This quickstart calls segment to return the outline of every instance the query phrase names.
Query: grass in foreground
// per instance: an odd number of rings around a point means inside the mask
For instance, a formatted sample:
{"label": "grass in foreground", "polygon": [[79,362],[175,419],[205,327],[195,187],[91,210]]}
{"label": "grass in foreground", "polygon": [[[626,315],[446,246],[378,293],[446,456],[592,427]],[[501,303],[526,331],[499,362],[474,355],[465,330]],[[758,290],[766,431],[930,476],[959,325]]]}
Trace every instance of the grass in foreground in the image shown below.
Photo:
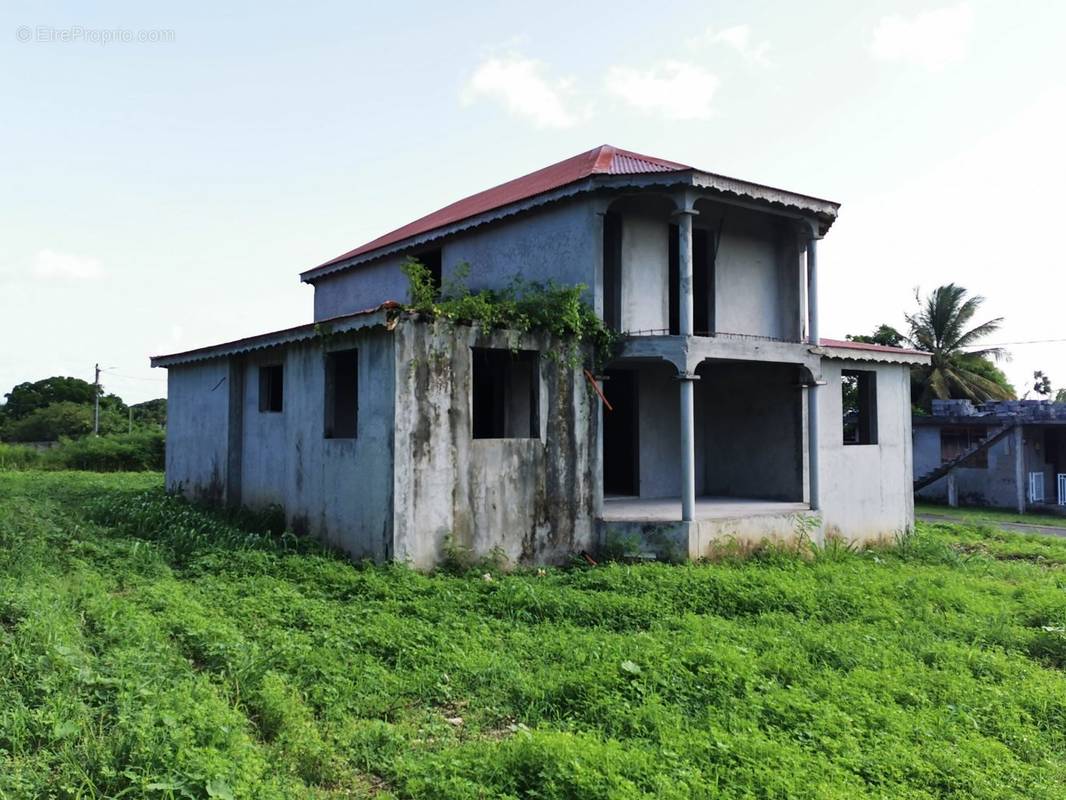
{"label": "grass in foreground", "polygon": [[768,549],[750,560],[686,566],[640,565],[495,576],[420,575],[400,567],[356,567],[293,538],[260,535],[160,495],[158,476],[28,472],[0,474],[0,797],[73,797],[756,798],[1060,798],[1066,791],[1066,600],[1063,590],[1066,541],[1026,539],[973,527],[926,525],[896,547],[859,553],[836,547],[810,559]]}
{"label": "grass in foreground", "polygon": [[945,505],[929,503],[916,503],[915,509],[918,514],[932,514],[951,517],[970,524],[994,526],[998,523],[1004,522],[1066,528],[1066,517],[1053,514],[1031,513],[1020,514],[1015,511],[1007,509],[976,507],[952,507]]}

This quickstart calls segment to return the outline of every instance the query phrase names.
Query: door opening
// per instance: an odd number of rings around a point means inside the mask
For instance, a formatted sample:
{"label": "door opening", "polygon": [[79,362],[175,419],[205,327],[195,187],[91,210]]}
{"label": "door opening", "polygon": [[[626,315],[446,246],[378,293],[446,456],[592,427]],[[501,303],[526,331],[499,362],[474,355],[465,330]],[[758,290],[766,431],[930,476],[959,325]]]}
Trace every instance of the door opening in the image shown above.
{"label": "door opening", "polygon": [[632,370],[607,370],[604,383],[604,393],[613,410],[603,409],[603,489],[605,495],[638,496],[639,489],[638,373]]}

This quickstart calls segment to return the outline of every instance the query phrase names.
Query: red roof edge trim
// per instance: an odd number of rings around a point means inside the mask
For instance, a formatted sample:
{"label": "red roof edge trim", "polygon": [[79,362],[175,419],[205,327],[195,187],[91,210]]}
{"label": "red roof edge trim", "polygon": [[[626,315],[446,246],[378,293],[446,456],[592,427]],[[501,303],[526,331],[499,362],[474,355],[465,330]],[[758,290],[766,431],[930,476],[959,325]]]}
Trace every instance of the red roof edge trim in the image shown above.
{"label": "red roof edge trim", "polygon": [[913,349],[847,340],[840,340],[821,338],[819,341],[821,346],[828,347],[873,351],[909,355],[931,355],[927,352]]}

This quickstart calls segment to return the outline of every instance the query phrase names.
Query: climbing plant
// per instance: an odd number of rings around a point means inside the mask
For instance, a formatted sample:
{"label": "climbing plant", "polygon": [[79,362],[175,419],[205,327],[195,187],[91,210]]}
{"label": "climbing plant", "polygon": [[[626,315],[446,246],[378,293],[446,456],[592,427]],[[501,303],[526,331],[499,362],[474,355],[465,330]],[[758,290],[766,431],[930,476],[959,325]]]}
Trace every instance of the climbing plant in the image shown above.
{"label": "climbing plant", "polygon": [[591,347],[594,369],[603,366],[611,357],[618,338],[618,334],[607,328],[582,296],[586,287],[580,284],[569,286],[549,281],[545,284],[525,281],[517,274],[503,290],[482,289],[475,292],[467,285],[470,267],[466,262],[460,263],[438,291],[428,268],[415,258],[408,258],[401,267],[408,280],[410,302],[406,307],[407,311],[460,323],[475,323],[487,328],[506,329],[520,334],[535,331],[545,331],[569,344],[564,352],[548,354],[576,367],[582,360],[582,344]]}

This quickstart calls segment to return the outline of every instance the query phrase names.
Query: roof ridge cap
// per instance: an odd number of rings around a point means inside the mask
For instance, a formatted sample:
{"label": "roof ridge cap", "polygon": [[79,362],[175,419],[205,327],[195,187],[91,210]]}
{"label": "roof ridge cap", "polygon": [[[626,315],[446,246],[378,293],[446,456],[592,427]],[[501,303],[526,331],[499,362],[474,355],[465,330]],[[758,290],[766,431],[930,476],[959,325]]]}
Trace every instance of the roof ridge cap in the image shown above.
{"label": "roof ridge cap", "polygon": [[594,150],[596,154],[591,167],[591,173],[605,173],[609,171],[613,162],[618,149],[612,145],[604,144]]}

